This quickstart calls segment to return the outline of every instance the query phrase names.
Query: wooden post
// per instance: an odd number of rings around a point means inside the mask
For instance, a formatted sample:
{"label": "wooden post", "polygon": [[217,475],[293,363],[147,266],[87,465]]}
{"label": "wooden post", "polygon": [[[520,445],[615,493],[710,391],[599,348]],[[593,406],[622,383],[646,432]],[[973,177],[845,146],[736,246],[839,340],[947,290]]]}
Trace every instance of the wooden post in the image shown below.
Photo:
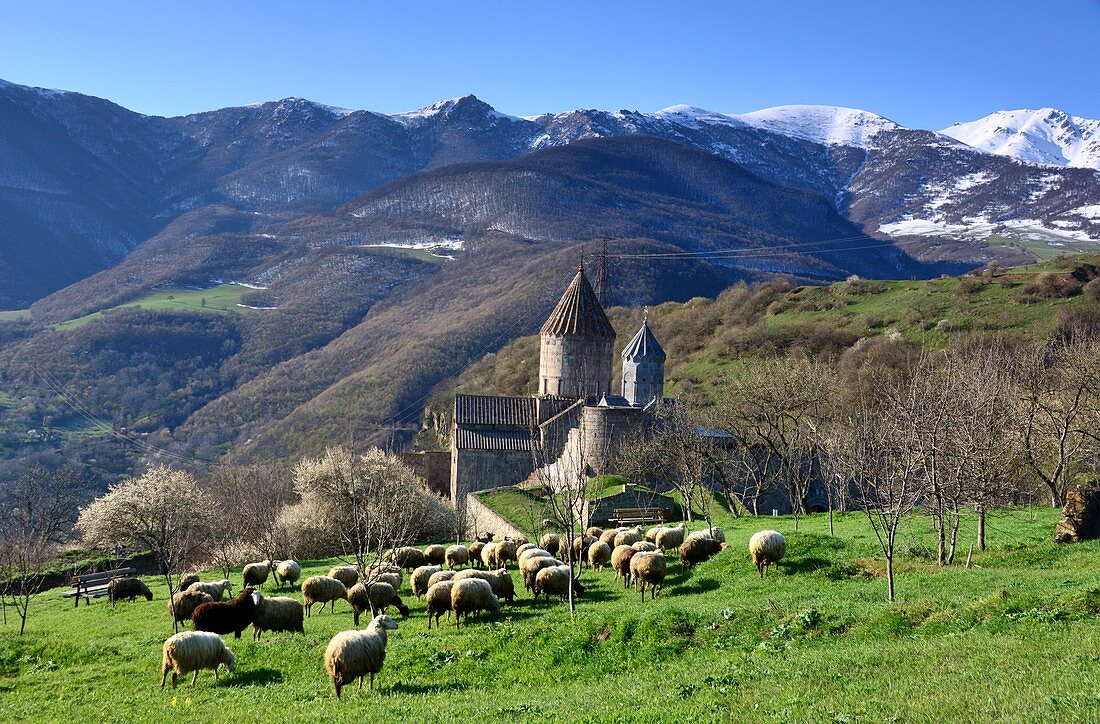
{"label": "wooden post", "polygon": [[971,561],[974,548],[974,543],[970,544],[968,553],[965,565],[965,568],[968,569],[971,567]]}

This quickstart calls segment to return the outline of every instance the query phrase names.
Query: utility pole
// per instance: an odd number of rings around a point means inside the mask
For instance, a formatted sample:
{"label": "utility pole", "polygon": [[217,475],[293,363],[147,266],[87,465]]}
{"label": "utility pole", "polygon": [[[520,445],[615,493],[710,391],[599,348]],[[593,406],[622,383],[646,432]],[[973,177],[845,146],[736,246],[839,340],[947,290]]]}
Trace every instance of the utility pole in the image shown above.
{"label": "utility pole", "polygon": [[605,309],[609,307],[610,303],[610,287],[608,275],[607,254],[607,237],[600,237],[600,249],[597,255],[597,267],[594,282],[594,290],[601,306]]}

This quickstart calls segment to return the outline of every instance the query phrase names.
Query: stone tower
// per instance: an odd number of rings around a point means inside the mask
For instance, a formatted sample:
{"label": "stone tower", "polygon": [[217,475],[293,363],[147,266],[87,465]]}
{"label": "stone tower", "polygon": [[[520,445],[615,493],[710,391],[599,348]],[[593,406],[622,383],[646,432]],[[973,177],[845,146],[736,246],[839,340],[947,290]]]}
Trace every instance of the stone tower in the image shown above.
{"label": "stone tower", "polygon": [[633,406],[644,406],[654,399],[663,399],[663,393],[665,352],[648,326],[648,318],[645,318],[640,329],[622,351],[622,396]]}
{"label": "stone tower", "polygon": [[611,391],[612,367],[615,332],[581,266],[541,330],[540,369],[538,394],[595,400]]}

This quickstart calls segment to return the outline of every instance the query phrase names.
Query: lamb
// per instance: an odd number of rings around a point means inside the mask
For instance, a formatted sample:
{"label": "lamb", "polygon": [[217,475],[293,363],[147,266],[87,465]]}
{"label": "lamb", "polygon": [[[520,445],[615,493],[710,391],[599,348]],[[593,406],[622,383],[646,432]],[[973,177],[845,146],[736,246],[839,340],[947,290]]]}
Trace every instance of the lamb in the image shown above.
{"label": "lamb", "polygon": [[178,633],[168,638],[163,645],[162,674],[161,688],[165,685],[168,673],[172,671],[173,688],[177,687],[177,677],[193,672],[192,686],[196,684],[198,672],[204,669],[213,669],[217,681],[218,675],[218,667],[224,664],[229,672],[234,672],[236,663],[234,656],[220,636],[214,633],[195,631],[188,631]]}
{"label": "lamb", "polygon": [[469,563],[478,568],[482,567],[482,562],[481,558],[482,552],[486,543],[479,541],[474,541],[468,548]]}
{"label": "lamb", "polygon": [[242,570],[243,584],[246,587],[252,586],[253,587],[261,588],[268,578],[271,571],[271,560],[266,561],[250,563],[244,566]]}
{"label": "lamb", "polygon": [[499,614],[500,608],[499,600],[492,590],[490,582],[477,578],[470,578],[454,581],[451,591],[451,608],[455,615],[456,628],[460,628],[463,615],[468,619],[470,613],[479,613],[486,610],[495,615]]}
{"label": "lamb", "polygon": [[520,565],[520,570],[524,583],[525,589],[529,591],[532,590],[538,572],[544,568],[561,565],[563,565],[561,561],[555,558],[548,556],[543,556],[539,557],[531,557],[524,560]]}
{"label": "lamb", "polygon": [[601,541],[597,541],[590,546],[588,550],[588,560],[591,567],[601,570],[606,565],[610,562],[612,550],[607,544]]}
{"label": "lamb", "polygon": [[185,591],[193,584],[201,581],[200,576],[196,573],[190,573],[180,577],[178,585],[178,591]]}
{"label": "lamb", "polygon": [[683,523],[675,527],[664,527],[659,530],[654,541],[659,549],[664,550],[678,549],[684,543],[685,529]]}
{"label": "lamb", "polygon": [[348,591],[347,600],[353,609],[354,619],[354,624],[358,626],[360,614],[368,609],[373,617],[377,613],[385,613],[387,608],[392,605],[397,607],[402,616],[407,617],[410,609],[403,603],[393,587],[389,583],[379,582],[358,583]]}
{"label": "lamb", "polygon": [[457,567],[467,565],[470,559],[470,551],[465,545],[452,545],[447,548],[445,554],[445,561],[447,566],[453,570]]}
{"label": "lamb", "polygon": [[431,565],[442,565],[445,561],[446,553],[446,549],[443,545],[434,544],[426,547],[423,552],[428,564]]}
{"label": "lamb", "polygon": [[170,615],[174,615],[174,620],[178,622],[190,620],[196,607],[201,604],[213,601],[212,597],[208,594],[201,591],[191,591],[179,591],[173,596],[168,606],[168,611]]}
{"label": "lamb", "polygon": [[428,581],[434,574],[443,571],[439,565],[428,565],[419,567],[414,570],[410,578],[410,585],[412,593],[418,600],[426,593],[429,586]]}
{"label": "lamb", "polygon": [[254,634],[254,640],[260,640],[263,631],[284,631],[304,633],[304,623],[303,606],[298,600],[288,597],[273,597],[267,598],[261,596],[252,623]]}
{"label": "lamb", "polygon": [[107,589],[109,600],[113,607],[119,600],[126,599],[130,602],[134,601],[137,596],[144,596],[147,601],[151,601],[153,597],[151,592],[147,585],[138,578],[135,577],[113,578],[109,583]]}
{"label": "lamb", "polygon": [[398,629],[398,624],[387,615],[379,615],[372,620],[365,630],[351,630],[338,633],[330,640],[324,655],[325,666],[339,700],[342,687],[359,678],[359,690],[361,691],[363,678],[366,674],[370,674],[370,687],[373,691],[374,676],[381,671],[385,658],[388,636],[387,632]]}
{"label": "lamb", "polygon": [[667,570],[667,562],[663,552],[639,552],[630,559],[630,574],[635,587],[639,586],[643,602],[647,583],[650,587],[651,600],[655,598],[663,587],[663,583]]}
{"label": "lamb", "polygon": [[560,548],[560,539],[558,535],[553,533],[549,533],[542,536],[539,540],[538,546],[542,549],[546,550],[549,554],[554,555],[558,553]]}
{"label": "lamb", "polygon": [[777,531],[771,530],[764,530],[753,535],[749,542],[749,552],[758,571],[758,575],[762,579],[765,575],[767,568],[774,563],[778,571],[778,563],[784,557],[786,548],[785,539],[783,535]]}
{"label": "lamb", "polygon": [[655,544],[645,540],[641,540],[632,544],[632,548],[639,552],[653,552],[658,550],[658,548]]}
{"label": "lamb", "polygon": [[[541,569],[536,575],[533,587],[535,603],[540,592],[546,595],[547,601],[551,595],[558,595],[563,602],[568,595],[568,583],[571,572],[569,565],[561,565]],[[585,590],[579,579],[574,577],[573,590],[575,596],[582,596]]]}
{"label": "lamb", "polygon": [[435,583],[429,587],[426,597],[428,624],[428,628],[431,628],[433,616],[438,627],[442,613],[447,612],[449,617],[451,609],[451,590],[455,583],[452,579]]}
{"label": "lamb", "polygon": [[332,602],[331,608],[334,612],[335,601],[339,599],[346,599],[348,594],[346,586],[340,580],[326,576],[311,576],[304,581],[301,588],[307,617],[311,614],[311,608],[314,603],[322,603],[322,613],[325,603]]}
{"label": "lamb", "polygon": [[210,595],[214,602],[218,602],[222,600],[224,592],[232,596],[232,585],[228,579],[224,579],[216,582],[199,582],[191,584],[186,590],[190,592],[202,592]]}
{"label": "lamb", "polygon": [[289,585],[293,586],[298,580],[301,574],[301,567],[295,560],[285,560],[276,562],[274,567],[274,571],[276,582],[281,585]]}
{"label": "lamb", "polygon": [[679,552],[682,567],[689,568],[704,562],[720,552],[721,548],[720,542],[715,539],[708,531],[696,531],[688,536],[680,547]]}
{"label": "lamb", "polygon": [[359,572],[354,566],[337,566],[331,568],[328,572],[327,576],[340,581],[346,588],[350,588],[359,581]]}
{"label": "lamb", "polygon": [[427,582],[427,588],[429,589],[436,583],[443,581],[450,581],[456,574],[456,572],[452,570],[441,570],[431,575]]}
{"label": "lamb", "polygon": [[427,564],[427,559],[424,553],[418,549],[408,546],[402,546],[391,551],[388,557],[389,562],[405,570],[411,570],[423,565]]}
{"label": "lamb", "polygon": [[624,589],[630,587],[630,561],[635,554],[639,552],[633,546],[618,546],[612,551],[611,562],[616,574],[616,578],[622,577],[624,583]]}
{"label": "lamb", "polygon": [[633,528],[619,533],[615,536],[614,542],[614,546],[623,545],[631,545],[643,539],[643,535]]}
{"label": "lamb", "polygon": [[236,598],[228,602],[211,602],[200,604],[194,611],[192,618],[196,631],[206,631],[218,634],[234,633],[235,638],[240,639],[242,631],[252,623],[262,595],[256,590],[248,586]]}

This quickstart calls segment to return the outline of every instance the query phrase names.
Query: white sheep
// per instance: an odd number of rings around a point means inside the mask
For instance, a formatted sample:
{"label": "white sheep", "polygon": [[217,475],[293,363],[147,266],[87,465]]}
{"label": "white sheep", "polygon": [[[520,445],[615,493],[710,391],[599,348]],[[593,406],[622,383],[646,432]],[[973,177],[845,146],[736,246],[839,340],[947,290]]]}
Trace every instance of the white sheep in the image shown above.
{"label": "white sheep", "polygon": [[562,561],[548,555],[525,558],[520,565],[520,572],[524,582],[525,589],[529,591],[532,590],[538,572],[544,568],[563,565]]}
{"label": "white sheep", "polygon": [[242,570],[243,584],[246,587],[252,586],[253,587],[261,588],[268,578],[271,571],[271,560],[265,560],[265,561],[250,563],[244,566]]}
{"label": "white sheep", "polygon": [[445,554],[445,561],[447,566],[453,570],[458,567],[463,566],[468,564],[470,559],[470,553],[468,548],[463,545],[452,545],[447,548]]}
{"label": "white sheep", "polygon": [[759,531],[752,536],[749,542],[749,552],[758,571],[759,577],[763,578],[768,567],[774,563],[778,570],[778,563],[785,556],[786,545],[784,536],[777,531],[771,530]]}
{"label": "white sheep", "polygon": [[526,550],[518,556],[518,563],[522,566],[524,561],[531,558],[544,557],[551,557],[554,555],[549,551],[542,548],[532,548]]}
{"label": "white sheep", "polygon": [[427,586],[429,589],[436,583],[443,581],[448,581],[454,578],[456,572],[452,570],[440,570],[440,571],[431,575],[427,582]]}
{"label": "white sheep", "polygon": [[359,582],[348,591],[347,599],[353,610],[354,624],[358,625],[361,614],[365,611],[370,610],[372,616],[378,613],[385,613],[390,604],[396,606],[401,614],[407,618],[410,612],[408,607],[403,603],[393,587],[389,583],[379,582],[365,583]]}
{"label": "white sheep", "polygon": [[478,613],[486,610],[495,615],[500,612],[500,606],[498,598],[493,592],[490,582],[479,578],[468,578],[462,580],[454,581],[451,590],[451,608],[455,615],[456,627],[460,628],[463,615],[468,619],[470,613]]}
{"label": "white sheep", "polygon": [[364,676],[370,674],[370,689],[373,690],[374,676],[383,669],[389,631],[398,629],[398,624],[385,614],[377,616],[364,630],[351,630],[338,633],[330,641],[325,652],[324,659],[327,672],[334,686],[337,698],[341,697],[341,688],[358,678],[360,692]]}
{"label": "white sheep", "polygon": [[631,547],[640,552],[654,552],[660,549],[655,544],[645,540],[634,542]]}
{"label": "white sheep", "polygon": [[428,582],[432,575],[441,572],[442,568],[438,565],[427,565],[416,568],[411,575],[410,580],[410,585],[412,593],[418,600],[426,593],[429,586]]}
{"label": "white sheep", "polygon": [[191,584],[186,590],[192,592],[202,592],[208,594],[214,602],[220,602],[223,598],[223,593],[227,593],[232,596],[232,585],[228,579],[224,579],[216,582],[199,582]]}
{"label": "white sheep", "polygon": [[595,541],[589,548],[587,553],[589,564],[592,568],[602,570],[602,567],[610,563],[612,550],[607,544],[601,541]]}
{"label": "white sheep", "polygon": [[433,617],[438,628],[440,618],[445,611],[450,617],[451,605],[451,591],[455,582],[450,579],[432,584],[429,588],[425,597],[428,620],[428,628],[431,629]]}
{"label": "white sheep", "polygon": [[654,541],[658,548],[665,551],[677,549],[684,543],[685,529],[683,522],[677,526],[673,527],[664,527],[659,530]]}
{"label": "white sheep", "polygon": [[225,665],[229,672],[234,672],[236,663],[234,656],[220,636],[215,633],[196,631],[188,631],[178,633],[168,638],[163,645],[162,674],[162,688],[165,684],[168,672],[172,672],[173,689],[177,684],[177,677],[194,672],[192,686],[196,684],[198,672],[204,669],[212,669],[218,679],[218,666]]}
{"label": "white sheep", "polygon": [[297,582],[301,574],[301,567],[296,561],[291,560],[278,561],[274,567],[274,571],[277,583],[284,585],[288,584],[292,586]]}
{"label": "white sheep", "polygon": [[[551,595],[558,595],[563,602],[568,595],[568,587],[571,574],[570,565],[561,565],[540,569],[535,578],[533,587],[534,599],[537,603],[539,593],[545,594],[548,601]],[[574,596],[579,597],[584,594],[585,589],[578,578],[573,578],[573,590]]]}
{"label": "white sheep", "polygon": [[647,584],[650,586],[651,599],[655,599],[663,587],[663,582],[667,572],[667,562],[663,552],[639,552],[630,558],[630,570],[631,578],[635,586],[639,588],[643,602]]}
{"label": "white sheep", "polygon": [[331,568],[328,572],[327,576],[338,580],[348,588],[354,586],[359,580],[359,572],[354,566],[337,566]]}
{"label": "white sheep", "polygon": [[256,608],[252,624],[254,633],[254,640],[260,640],[263,631],[284,631],[304,633],[303,608],[302,604],[296,599],[287,597],[261,597],[259,603]]}
{"label": "white sheep", "polygon": [[301,590],[305,604],[306,615],[311,616],[311,608],[314,603],[322,603],[322,613],[325,603],[332,602],[331,608],[334,613],[335,600],[346,599],[348,594],[347,587],[339,580],[331,577],[318,575],[309,577],[303,582]]}

